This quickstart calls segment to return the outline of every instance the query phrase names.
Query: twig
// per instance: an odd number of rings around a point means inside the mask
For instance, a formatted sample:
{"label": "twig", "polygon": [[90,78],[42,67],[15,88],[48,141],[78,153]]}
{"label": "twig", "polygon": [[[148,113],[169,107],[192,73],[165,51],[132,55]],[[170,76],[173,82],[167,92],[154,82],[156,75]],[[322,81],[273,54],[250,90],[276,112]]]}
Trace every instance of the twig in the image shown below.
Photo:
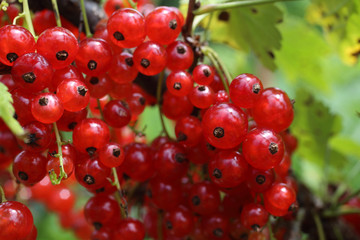
{"label": "twig", "polygon": [[57,0],[52,0],[52,3],[55,15],[56,22],[58,27],[62,27],[61,22],[60,16],[57,3]]}
{"label": "twig", "polygon": [[92,35],[89,25],[86,11],[85,4],[85,0],[80,0],[81,11],[83,16],[83,20],[84,22],[86,35],[87,37],[91,37]]}
{"label": "twig", "polygon": [[196,0],[189,0],[187,16],[186,19],[185,24],[182,29],[182,34],[185,40],[185,41],[189,43],[187,40],[187,38],[191,36],[192,28],[193,23],[195,15],[194,16],[193,11],[197,8],[196,4]]}

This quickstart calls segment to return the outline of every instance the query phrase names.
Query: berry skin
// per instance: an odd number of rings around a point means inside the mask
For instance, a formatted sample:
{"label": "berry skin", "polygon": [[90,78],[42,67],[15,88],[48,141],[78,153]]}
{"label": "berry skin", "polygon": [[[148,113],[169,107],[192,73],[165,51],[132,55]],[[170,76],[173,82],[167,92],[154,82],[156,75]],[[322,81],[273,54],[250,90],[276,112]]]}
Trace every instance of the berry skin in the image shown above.
{"label": "berry skin", "polygon": [[291,165],[291,159],[288,153],[285,151],[284,157],[278,165],[274,167],[275,172],[281,177],[283,178],[287,176]]}
{"label": "berry skin", "polygon": [[184,237],[189,234],[190,234],[193,228],[194,221],[193,220],[193,216],[190,210],[184,206],[180,206],[166,213],[163,220],[163,225],[164,223],[166,233],[172,236],[179,237],[179,238]]}
{"label": "berry skin", "polygon": [[214,70],[208,65],[204,64],[200,64],[195,67],[193,73],[193,77],[195,82],[200,85],[205,85],[207,86],[211,84],[214,79]]}
{"label": "berry skin", "polygon": [[30,152],[38,153],[42,152],[48,148],[48,147],[51,142],[51,134],[49,126],[36,121],[34,121],[24,126],[24,129],[26,133],[23,140],[19,139],[18,138],[18,142],[23,149]]}
{"label": "berry skin", "polygon": [[86,108],[83,109],[83,110],[76,112],[70,112],[65,110],[62,116],[57,122],[57,126],[60,131],[66,131],[70,132],[73,131],[77,124],[86,118],[88,112]]}
{"label": "berry skin", "polygon": [[30,32],[26,29],[20,26],[14,25],[6,25],[0,29],[0,62],[4,64],[9,66],[13,66],[16,59],[25,54],[30,53],[35,51],[35,42],[34,38]]}
{"label": "berry skin", "polygon": [[266,170],[259,170],[254,168],[250,168],[247,175],[246,181],[247,185],[251,191],[256,192],[256,193],[263,192],[270,188],[273,183],[275,179],[274,173],[272,169]]}
{"label": "berry skin", "polygon": [[82,81],[84,80],[83,76],[76,67],[72,65],[68,65],[68,66],[61,69],[57,69],[54,71],[53,78],[52,78],[50,83],[49,84],[49,91],[52,92],[56,92],[58,85],[63,81],[67,79],[77,79]]}
{"label": "berry skin", "polygon": [[243,156],[239,153],[235,151],[219,151],[213,158],[210,162],[208,166],[209,174],[211,179],[217,186],[225,188],[230,188],[235,187],[246,179],[246,174],[248,169],[248,165]]}
{"label": "berry skin", "polygon": [[82,82],[76,79],[68,79],[63,81],[58,85],[56,94],[62,103],[65,110],[72,112],[76,112],[80,111],[85,108],[88,104],[90,100],[90,93],[88,90],[87,86]]}
{"label": "berry skin", "polygon": [[17,180],[24,184],[24,185],[29,186],[36,184],[44,178],[46,174],[46,167],[47,161],[45,157],[38,153],[34,153],[23,151],[18,154],[14,160],[13,167],[13,173]]}
{"label": "berry skin", "polygon": [[136,10],[128,8],[124,8],[126,9],[121,9],[113,13],[109,19],[107,24],[107,28],[110,39],[114,44],[122,48],[132,48],[136,47],[141,44],[144,40],[146,35],[145,34],[145,22],[144,18],[142,14]]}
{"label": "berry skin", "polygon": [[207,141],[213,146],[217,148],[226,149],[230,149],[235,147],[239,145],[244,139],[246,135],[248,127],[248,122],[246,114],[239,108],[232,104],[226,103],[220,103],[222,104],[217,104],[208,109],[203,117],[202,126],[204,135]]}
{"label": "berry skin", "polygon": [[229,89],[230,93],[230,97],[234,104],[242,108],[250,108],[254,107],[257,101],[260,97],[262,93],[263,89],[263,86],[261,81],[255,76],[251,74],[242,74],[238,76],[231,82]]}
{"label": "berry skin", "polygon": [[87,118],[80,122],[75,128],[73,132],[73,143],[75,147],[78,151],[92,155],[97,151],[104,147],[106,143],[108,143],[110,139],[110,132],[108,126],[101,120],[93,118]]}
{"label": "berry skin", "polygon": [[192,77],[188,72],[182,71],[172,71],[168,76],[166,80],[166,85],[168,90],[171,94],[175,96],[182,97],[188,95],[191,91],[193,87],[193,81]]}
{"label": "berry skin", "polygon": [[219,90],[219,91],[215,93],[215,103],[224,103],[229,102],[229,97],[225,90]]}
{"label": "berry skin", "polygon": [[[51,155],[48,155],[47,162],[47,172],[49,173],[53,171],[55,172],[57,176],[60,174],[60,169],[59,158],[55,157]],[[63,162],[64,170],[67,175],[67,179],[72,175],[74,168],[74,166],[73,159],[72,159],[68,156],[63,155]]]}
{"label": "berry skin", "polygon": [[189,203],[190,207],[194,212],[199,214],[208,216],[218,211],[218,207],[219,207],[221,201],[219,192],[213,184],[205,181],[203,182],[193,184],[190,191],[189,198]]}
{"label": "berry skin", "polygon": [[0,239],[25,239],[31,232],[33,228],[33,218],[32,214],[28,208],[23,204],[19,202],[12,201],[8,201],[0,204],[0,214],[1,218],[0,225]]}
{"label": "berry skin", "polygon": [[163,95],[162,111],[164,115],[168,118],[172,120],[176,120],[182,117],[184,117],[190,115],[193,110],[193,106],[189,100],[187,96],[179,97],[173,95],[166,91]]}
{"label": "berry skin", "polygon": [[246,160],[252,167],[263,170],[267,170],[272,168],[278,165],[282,159],[284,155],[284,145],[281,137],[273,131],[264,129],[254,129],[247,134],[245,139],[243,143],[243,154]]}
{"label": "berry skin", "polygon": [[251,203],[244,206],[243,207],[240,218],[241,220],[242,225],[251,230],[253,230],[257,231],[261,228],[267,223],[269,215],[267,211],[265,209],[261,204]]}
{"label": "berry skin", "polygon": [[191,116],[187,116],[178,120],[176,123],[175,129],[175,133],[178,141],[188,147],[193,147],[197,145],[201,141],[202,135],[202,129],[200,120],[195,117]]}
{"label": "berry skin", "polygon": [[225,239],[228,234],[229,230],[229,220],[225,215],[218,213],[213,215],[206,217],[202,220],[202,230],[205,236],[207,236],[207,239],[212,240],[221,240]]}
{"label": "berry skin", "polygon": [[36,53],[28,53],[23,55],[16,60],[13,65],[11,72],[13,79],[17,85],[23,88],[29,92],[38,92],[42,90],[48,86],[49,82],[53,75],[53,70],[51,66],[47,60],[41,55]]}
{"label": "berry skin", "polygon": [[268,212],[274,216],[282,216],[286,215],[289,211],[290,206],[296,201],[296,195],[293,189],[285,184],[283,183],[274,183],[271,188],[265,192],[264,197],[264,202],[265,208]]}
{"label": "berry skin", "polygon": [[180,183],[178,181],[172,182],[163,181],[157,178],[153,178],[150,182],[150,188],[147,194],[152,201],[158,208],[163,209],[167,211],[171,211],[171,210],[176,208],[180,203],[182,199],[181,197],[182,191]]}
{"label": "berry skin", "polygon": [[116,231],[114,233],[114,239],[131,240],[143,240],[145,237],[145,229],[143,223],[135,219],[127,218],[126,219],[122,219],[119,224]]}
{"label": "berry skin", "polygon": [[115,143],[108,143],[100,150],[99,155],[99,159],[105,166],[110,168],[119,166],[123,163],[125,156],[124,151],[120,145],[121,144]]}
{"label": "berry skin", "polygon": [[73,33],[65,28],[59,27],[55,27],[46,30],[40,35],[37,41],[36,48],[38,53],[44,56],[50,63],[54,69],[60,69],[66,67],[74,61],[79,48],[77,40]]}
{"label": "berry skin", "polygon": [[268,88],[264,90],[256,104],[252,109],[252,114],[255,121],[259,127],[263,127],[265,128],[272,129],[276,132],[280,132],[285,130],[289,127],[292,122],[294,115],[292,104],[287,94],[283,91],[279,89],[273,88]]}
{"label": "berry skin", "polygon": [[116,55],[114,56],[108,73],[111,79],[115,82],[121,84],[129,83],[133,81],[137,77],[138,73],[138,71],[134,64],[133,55],[129,53],[125,52],[120,53],[122,54]]}
{"label": "berry skin", "polygon": [[84,82],[88,88],[90,92],[91,97],[100,99],[107,95],[112,87],[113,83],[107,74],[97,77],[93,77],[89,76],[86,77]]}
{"label": "berry skin", "polygon": [[206,109],[210,107],[211,105],[215,103],[215,96],[213,91],[210,87],[202,85],[201,86],[197,86],[193,88],[189,95],[190,102],[196,107],[202,109]]}
{"label": "berry skin", "polygon": [[42,123],[48,124],[53,123],[59,120],[63,114],[64,110],[64,108],[62,104],[56,95],[51,93],[44,93],[37,95],[32,101],[31,110],[33,117],[37,120]]}
{"label": "berry skin", "polygon": [[104,118],[104,119],[110,127],[120,128],[125,126],[130,122],[131,118],[131,113],[126,103],[122,101],[118,100],[112,100],[106,104],[103,110]]}
{"label": "berry skin", "polygon": [[16,85],[10,74],[5,74],[0,76],[0,82],[4,84],[8,89],[9,93],[10,92],[17,87],[16,86]]}
{"label": "berry skin", "polygon": [[193,51],[189,45],[184,42],[180,41],[175,41],[169,45],[166,49],[168,58],[167,59],[167,68],[168,68],[172,71],[177,71],[189,69],[192,64],[194,59],[194,55]]}
{"label": "berry skin", "polygon": [[123,1],[124,0],[107,0],[104,5],[104,10],[108,17],[110,17],[115,11],[125,7]]}
{"label": "berry skin", "polygon": [[34,121],[36,121],[33,116],[31,112],[31,104],[32,100],[35,96],[35,94],[29,92],[24,89],[20,88],[17,88],[10,92],[12,93],[11,94],[13,99],[13,105],[15,109],[15,113],[17,117],[17,119],[20,123],[23,126],[30,123]]}
{"label": "berry skin", "polygon": [[147,36],[153,41],[159,44],[163,45],[167,45],[171,43],[176,40],[176,39],[180,33],[181,29],[180,20],[176,13],[167,7],[158,7],[146,16],[145,21],[145,28]]}
{"label": "berry skin", "polygon": [[105,73],[109,69],[111,62],[112,58],[112,54],[111,49],[108,43],[101,39],[88,38],[81,41],[79,45],[79,50],[75,60],[76,65],[80,71],[87,75],[94,76],[99,76]]}
{"label": "berry skin", "polygon": [[137,92],[133,92],[130,96],[126,98],[127,103],[129,107],[131,114],[133,118],[138,116],[144,111],[146,104],[146,99],[142,93]]}
{"label": "berry skin", "polygon": [[167,60],[167,56],[166,51],[162,46],[154,42],[148,41],[150,42],[145,42],[138,46],[135,51],[133,57],[134,64],[138,71],[145,75],[152,76],[157,74],[161,72],[165,68]]}

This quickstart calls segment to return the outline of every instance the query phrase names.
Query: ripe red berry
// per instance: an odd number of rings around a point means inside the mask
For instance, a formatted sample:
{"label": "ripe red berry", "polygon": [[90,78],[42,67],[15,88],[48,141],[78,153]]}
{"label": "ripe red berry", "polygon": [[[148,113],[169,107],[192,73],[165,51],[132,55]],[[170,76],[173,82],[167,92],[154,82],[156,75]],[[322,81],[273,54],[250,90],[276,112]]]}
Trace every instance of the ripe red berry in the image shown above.
{"label": "ripe red berry", "polygon": [[62,104],[56,95],[51,93],[44,93],[37,95],[32,101],[31,110],[33,117],[40,122],[47,124],[52,123],[53,123],[59,120],[63,114],[64,110],[64,108]]}
{"label": "ripe red berry", "polygon": [[138,116],[144,111],[146,104],[146,100],[142,93],[137,92],[133,92],[130,96],[126,98],[127,103],[129,107],[131,114],[133,118]]}
{"label": "ripe red berry", "polygon": [[117,143],[108,143],[100,150],[99,155],[99,159],[105,166],[110,168],[119,166],[123,163],[125,156],[125,154],[123,148]]}
{"label": "ripe red berry", "polygon": [[261,81],[255,76],[251,74],[242,74],[238,76],[231,82],[229,89],[230,93],[230,97],[234,104],[242,108],[250,108],[254,107],[257,101],[260,97],[262,93],[263,89],[263,86]]}
{"label": "ripe red berry", "polygon": [[36,121],[34,121],[24,126],[24,129],[26,133],[23,139],[18,139],[18,142],[23,149],[30,152],[40,153],[47,149],[49,145],[51,142],[51,130],[48,125],[46,125]]}
{"label": "ripe red berry", "polygon": [[189,198],[189,204],[191,209],[196,213],[203,215],[210,215],[218,211],[218,208],[220,204],[220,196],[219,192],[213,184],[205,181],[203,182],[193,184],[190,191]]}
{"label": "ripe red berry", "polygon": [[6,25],[0,29],[0,62],[6,65],[13,66],[16,59],[23,55],[27,53],[34,52],[35,50],[35,42],[34,38],[30,32],[26,29],[20,26],[16,25]]}
{"label": "ripe red berry", "polygon": [[241,217],[240,217],[242,225],[249,229],[252,230],[258,231],[267,223],[269,215],[267,211],[265,209],[261,204],[251,203],[244,206],[241,212]]}
{"label": "ripe red berry", "polygon": [[173,95],[166,91],[163,95],[162,112],[166,117],[172,120],[176,120],[182,117],[184,117],[190,115],[193,110],[193,106],[189,100],[187,96],[179,97]]}
{"label": "ripe red berry", "polygon": [[166,213],[163,220],[163,225],[164,223],[166,233],[172,236],[178,237],[180,238],[190,234],[193,228],[194,223],[193,216],[190,210],[184,206],[180,206]]}
{"label": "ripe red berry", "polygon": [[177,181],[171,182],[163,181],[157,178],[153,178],[150,182],[150,188],[148,192],[148,196],[157,207],[164,210],[169,211],[176,208],[180,203],[182,199],[181,196],[181,191],[182,191],[180,183]]}
{"label": "ripe red berry", "polygon": [[192,116],[188,116],[180,119],[176,122],[175,128],[175,132],[177,139],[180,143],[186,145],[184,146],[192,147],[196,146],[200,141],[202,137],[202,129],[200,120],[197,118]]}
{"label": "ripe red berry", "polygon": [[212,145],[218,148],[225,149],[230,149],[235,147],[239,145],[244,139],[246,135],[248,127],[248,122],[246,114],[239,108],[232,104],[226,103],[220,103],[222,104],[217,104],[208,109],[203,117],[202,126],[204,135],[207,141]]}
{"label": "ripe red berry", "polygon": [[259,192],[263,192],[270,188],[273,183],[275,179],[274,173],[272,169],[266,170],[259,170],[254,168],[250,168],[247,175],[246,181],[247,185],[251,191],[258,193]]}
{"label": "ripe red berry", "polygon": [[287,214],[290,210],[290,206],[296,201],[296,195],[293,189],[283,183],[274,183],[271,188],[265,192],[264,197],[264,201],[265,209],[271,214],[275,216],[283,216]]}
{"label": "ripe red berry", "polygon": [[117,229],[114,233],[114,235],[115,239],[130,240],[143,240],[145,237],[145,231],[143,223],[135,219],[127,218],[128,219],[123,219],[121,220]]}
{"label": "ripe red berry", "polygon": [[219,90],[219,91],[215,93],[215,103],[224,103],[229,102],[229,97],[225,90]]}
{"label": "ripe red berry", "polygon": [[214,70],[208,65],[204,64],[200,64],[195,67],[193,73],[194,81],[200,85],[205,85],[207,86],[211,84],[214,79],[214,74],[215,76]]}
{"label": "ripe red berry", "polygon": [[133,55],[127,52],[122,52],[121,54],[117,55],[114,56],[112,60],[111,66],[108,73],[111,79],[117,83],[122,84],[129,83],[133,81],[137,77],[138,73],[138,71],[134,64]]}
{"label": "ripe red berry", "polygon": [[270,129],[272,129],[276,132],[280,132],[287,129],[290,125],[293,119],[294,115],[292,104],[287,94],[283,91],[279,89],[273,88],[268,88],[264,90],[256,104],[252,109],[252,115],[258,126]]}
{"label": "ripe red berry", "polygon": [[108,125],[116,128],[120,128],[125,126],[130,122],[131,118],[131,113],[127,106],[126,102],[125,102],[118,100],[112,100],[106,104],[103,110],[104,118],[104,119]]}
{"label": "ripe red berry", "polygon": [[[60,161],[58,157],[54,157],[53,154],[49,154],[47,158],[47,172],[50,173],[53,171],[55,172],[57,176],[60,174]],[[66,179],[68,179],[72,174],[74,169],[74,165],[73,160],[71,157],[64,155],[63,156],[63,164],[64,170],[67,175]]]}
{"label": "ripe red berry", "polygon": [[77,40],[73,33],[66,29],[61,27],[55,27],[46,30],[41,33],[37,41],[36,48],[38,53],[44,56],[50,63],[54,69],[60,69],[65,67],[70,64],[74,61],[79,48]]}
{"label": "ripe red berry", "polygon": [[218,213],[204,218],[203,220],[202,218],[202,230],[205,236],[207,236],[207,239],[212,240],[226,239],[227,234],[228,236],[229,228],[229,220],[225,215]]}
{"label": "ripe red berry", "polygon": [[191,92],[189,94],[189,98],[192,104],[196,107],[202,109],[206,109],[210,107],[211,105],[215,103],[215,96],[213,91],[210,87],[202,85],[201,86],[197,86],[193,88]]}
{"label": "ripe red berry", "polygon": [[121,9],[115,12],[111,16],[108,21],[107,26],[108,33],[112,42],[118,46],[124,48],[133,48],[138,46],[144,41],[145,37],[145,22],[144,18],[142,14],[136,10],[128,8],[124,8],[126,9]]}
{"label": "ripe red berry", "polygon": [[113,83],[107,74],[104,74],[104,75],[97,77],[88,76],[86,77],[84,82],[88,88],[90,92],[91,97],[100,99],[107,95],[112,87]]}
{"label": "ripe red berry", "polygon": [[80,111],[85,108],[88,104],[90,100],[90,94],[86,85],[82,82],[76,79],[68,79],[63,81],[58,85],[56,94],[62,103],[65,110],[72,112],[76,112]]}
{"label": "ripe red berry", "polygon": [[172,71],[186,70],[187,69],[192,65],[194,59],[194,55],[193,51],[189,45],[184,42],[180,41],[175,41],[169,45],[166,49],[168,58],[167,59],[167,68],[168,68]]}
{"label": "ripe red berry", "polygon": [[264,129],[254,129],[247,134],[245,139],[243,143],[243,154],[246,160],[249,164],[255,168],[259,169],[266,170],[270,169],[278,165],[282,159],[284,155],[284,145],[282,140],[280,136],[274,132],[270,130]]}
{"label": "ripe red berry", "polygon": [[192,77],[188,72],[182,71],[175,71],[171,73],[167,77],[166,81],[166,85],[168,90],[172,95],[180,97],[188,95],[191,91],[193,87],[193,81]]}
{"label": "ripe red berry", "polygon": [[58,86],[63,80],[70,79],[77,79],[83,81],[84,81],[83,75],[82,75],[76,67],[72,65],[68,65],[68,66],[61,69],[57,69],[54,71],[53,78],[52,78],[50,83],[49,84],[49,91],[52,92],[56,92]]}
{"label": "ripe red berry", "polygon": [[154,42],[150,41],[143,43],[137,47],[135,51],[133,56],[134,64],[138,71],[146,75],[150,76],[155,75],[161,72],[165,68],[167,60],[167,55],[165,49],[160,45]]}
{"label": "ripe red berry", "polygon": [[13,105],[15,109],[15,112],[17,119],[20,123],[23,126],[34,121],[36,121],[33,116],[31,112],[31,104],[32,100],[35,96],[35,94],[28,92],[24,89],[20,88],[17,88],[12,91],[11,92],[13,100]]}
{"label": "ripe red berry", "polygon": [[70,112],[65,110],[62,116],[57,122],[57,126],[60,131],[73,131],[77,124],[86,118],[88,112],[86,108],[83,109],[83,110],[76,112]]}
{"label": "ripe red berry", "polygon": [[291,158],[287,152],[285,150],[285,153],[281,161],[278,165],[274,167],[275,172],[281,177],[286,177],[288,175],[291,164]]}

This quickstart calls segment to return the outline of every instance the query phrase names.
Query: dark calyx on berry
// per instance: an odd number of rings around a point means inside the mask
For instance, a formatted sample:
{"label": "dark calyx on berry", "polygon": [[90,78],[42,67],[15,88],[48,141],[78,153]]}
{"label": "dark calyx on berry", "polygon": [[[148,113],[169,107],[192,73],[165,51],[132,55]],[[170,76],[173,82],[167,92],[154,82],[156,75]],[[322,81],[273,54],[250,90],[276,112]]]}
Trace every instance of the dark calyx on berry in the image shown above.
{"label": "dark calyx on berry", "polygon": [[95,153],[97,149],[94,147],[90,147],[86,148],[86,150],[90,156],[93,156]]}
{"label": "dark calyx on berry", "polygon": [[187,160],[186,156],[182,153],[176,153],[175,155],[175,159],[178,163],[182,163],[187,161]]}
{"label": "dark calyx on berry", "polygon": [[259,93],[261,89],[260,84],[256,83],[257,84],[254,84],[252,89],[253,93],[258,94]]}
{"label": "dark calyx on berry", "polygon": [[66,60],[68,56],[68,52],[64,50],[57,52],[56,55],[57,60],[61,61],[65,61]]}
{"label": "dark calyx on berry", "polygon": [[39,100],[39,105],[42,106],[46,106],[48,103],[48,98],[44,97],[41,97]]}
{"label": "dark calyx on berry", "polygon": [[177,27],[177,23],[176,19],[174,19],[170,21],[169,24],[170,29],[175,30]]}
{"label": "dark calyx on berry", "polygon": [[145,105],[146,101],[147,100],[143,97],[141,97],[140,96],[139,101],[141,105]]}
{"label": "dark calyx on berry", "polygon": [[95,181],[94,177],[93,177],[90,175],[85,175],[83,179],[83,180],[86,184],[91,185],[95,183]]}
{"label": "dark calyx on berry", "polygon": [[102,224],[98,222],[94,222],[93,225],[96,230],[97,230],[101,229],[102,225]]}
{"label": "dark calyx on berry", "polygon": [[213,132],[213,134],[216,138],[220,138],[224,137],[224,129],[220,127],[216,127]]}
{"label": "dark calyx on berry", "polygon": [[217,228],[213,230],[213,235],[217,237],[222,237],[223,236],[223,232],[222,229],[218,228]]}
{"label": "dark calyx on berry", "polygon": [[68,125],[68,129],[72,130],[76,127],[77,123],[78,122],[72,122]]}
{"label": "dark calyx on berry", "polygon": [[203,72],[204,76],[209,77],[211,75],[211,71],[210,73],[209,69],[205,68],[204,70],[203,68]]}
{"label": "dark calyx on berry", "polygon": [[200,198],[198,196],[194,196],[192,199],[192,201],[193,205],[197,206],[200,205]]}
{"label": "dark calyx on berry", "polygon": [[170,231],[173,227],[170,221],[166,221],[166,225],[167,229],[170,229]]}
{"label": "dark calyx on berry", "polygon": [[125,39],[122,33],[121,33],[117,31],[113,34],[113,35],[116,40],[121,41],[125,40]]}
{"label": "dark calyx on berry", "polygon": [[133,58],[129,58],[131,57],[127,58],[126,57],[125,62],[126,64],[131,67],[132,65],[133,67],[134,61],[133,63]]}
{"label": "dark calyx on berry", "polygon": [[92,77],[89,82],[93,85],[95,85],[99,83],[99,79],[96,77]]}
{"label": "dark calyx on berry", "polygon": [[145,68],[149,67],[150,65],[150,61],[147,59],[143,58],[141,61],[141,66]]}
{"label": "dark calyx on berry", "polygon": [[120,156],[121,152],[119,148],[114,148],[113,151],[113,156],[118,157]]}
{"label": "dark calyx on berry", "polygon": [[198,91],[205,91],[206,90],[205,86],[199,86],[198,89]]}
{"label": "dark calyx on berry", "polygon": [[272,142],[271,144],[270,142],[269,149],[270,153],[272,154],[276,154],[278,151],[278,145],[277,144]]}
{"label": "dark calyx on berry", "polygon": [[251,227],[254,231],[259,232],[260,230],[260,226],[257,224],[252,225]]}
{"label": "dark calyx on berry", "polygon": [[291,204],[288,210],[290,212],[295,212],[299,207],[298,203],[296,202],[292,204]]}
{"label": "dark calyx on berry", "polygon": [[8,53],[6,57],[9,62],[11,63],[15,61],[18,57],[19,56],[15,53]]}
{"label": "dark calyx on berry", "polygon": [[88,63],[88,65],[87,65],[89,70],[95,70],[97,66],[97,65],[96,61],[92,60],[91,59]]}
{"label": "dark calyx on berry", "polygon": [[28,134],[25,138],[24,141],[27,145],[35,147],[36,146],[40,146],[37,144],[37,140],[39,140],[39,139],[35,133],[30,133],[32,134]]}
{"label": "dark calyx on berry", "polygon": [[178,142],[183,141],[187,140],[187,136],[183,133],[181,131],[178,135],[180,136],[177,137],[177,141],[180,141]]}
{"label": "dark calyx on berry", "polygon": [[22,75],[23,80],[27,83],[33,83],[36,79],[36,77],[34,73],[33,72],[29,72]]}
{"label": "dark calyx on berry", "polygon": [[220,170],[216,168],[215,168],[213,172],[213,176],[218,179],[220,179],[222,176],[222,174]]}
{"label": "dark calyx on berry", "polygon": [[266,177],[263,175],[258,175],[256,178],[256,182],[259,184],[263,184],[266,180]]}
{"label": "dark calyx on berry", "polygon": [[83,86],[79,86],[77,89],[78,93],[82,96],[85,96],[88,90]]}
{"label": "dark calyx on berry", "polygon": [[20,171],[18,174],[19,178],[24,181],[27,181],[28,179],[28,175],[24,172]]}
{"label": "dark calyx on berry", "polygon": [[177,82],[175,82],[173,86],[174,89],[176,90],[180,90],[182,88],[181,83]]}
{"label": "dark calyx on berry", "polygon": [[0,153],[5,153],[5,148],[2,146],[0,146]]}
{"label": "dark calyx on berry", "polygon": [[184,54],[186,51],[186,49],[182,46],[177,46],[177,53],[182,54]]}

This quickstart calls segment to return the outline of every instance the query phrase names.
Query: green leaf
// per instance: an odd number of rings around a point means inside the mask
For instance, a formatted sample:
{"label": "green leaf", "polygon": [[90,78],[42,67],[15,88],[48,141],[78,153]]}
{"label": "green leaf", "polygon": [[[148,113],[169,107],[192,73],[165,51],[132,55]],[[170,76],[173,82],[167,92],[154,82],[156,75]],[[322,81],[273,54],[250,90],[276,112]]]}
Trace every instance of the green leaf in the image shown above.
{"label": "green leaf", "polygon": [[352,139],[347,136],[334,136],[334,137],[330,139],[329,143],[332,148],[343,154],[347,155],[351,155],[357,157],[359,160],[360,158],[360,144],[356,142]]}
{"label": "green leaf", "polygon": [[0,81],[0,117],[2,118],[5,123],[16,136],[20,136],[24,135],[24,131],[20,124],[18,122],[13,116],[15,112],[13,105],[12,106],[13,100],[11,95],[8,91],[8,88],[2,83]]}

